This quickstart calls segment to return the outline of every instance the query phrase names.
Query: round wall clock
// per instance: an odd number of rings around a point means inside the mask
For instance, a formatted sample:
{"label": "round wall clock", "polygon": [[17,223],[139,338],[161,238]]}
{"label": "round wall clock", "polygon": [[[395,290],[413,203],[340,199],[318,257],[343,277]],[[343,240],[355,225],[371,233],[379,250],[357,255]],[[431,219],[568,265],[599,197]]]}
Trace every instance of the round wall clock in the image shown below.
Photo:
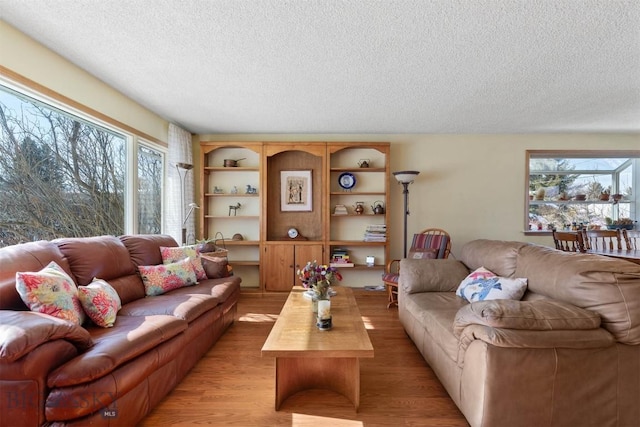
{"label": "round wall clock", "polygon": [[345,190],[349,190],[353,188],[355,186],[356,182],[355,176],[350,173],[346,172],[341,174],[338,178],[338,182],[341,188]]}

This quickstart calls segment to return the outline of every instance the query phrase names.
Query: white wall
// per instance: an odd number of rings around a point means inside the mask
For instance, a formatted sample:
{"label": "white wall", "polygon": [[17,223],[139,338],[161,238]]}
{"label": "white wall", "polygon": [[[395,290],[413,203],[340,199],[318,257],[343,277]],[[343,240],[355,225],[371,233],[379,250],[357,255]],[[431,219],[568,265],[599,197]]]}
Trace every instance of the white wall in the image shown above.
{"label": "white wall", "polygon": [[[464,242],[479,238],[527,241],[552,246],[551,236],[524,236],[525,182],[525,151],[533,149],[620,150],[640,150],[640,134],[539,134],[517,135],[273,135],[246,135],[204,135],[194,138],[194,162],[199,163],[198,140],[239,141],[300,141],[304,140],[333,141],[391,141],[391,170],[417,170],[421,173],[410,187],[408,228],[409,240],[413,233],[428,227],[438,227],[449,231],[452,236],[454,257]],[[391,215],[392,257],[396,258],[402,255],[403,209],[402,185],[391,186]]]}

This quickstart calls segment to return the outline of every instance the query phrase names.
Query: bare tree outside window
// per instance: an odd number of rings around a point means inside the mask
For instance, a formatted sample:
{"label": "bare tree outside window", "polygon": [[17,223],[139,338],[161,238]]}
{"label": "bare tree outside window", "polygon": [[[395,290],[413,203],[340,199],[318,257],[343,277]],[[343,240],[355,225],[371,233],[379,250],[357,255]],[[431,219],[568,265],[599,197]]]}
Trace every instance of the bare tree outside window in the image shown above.
{"label": "bare tree outside window", "polygon": [[139,146],[138,151],[138,232],[142,234],[156,234],[161,232],[162,193],[163,159],[162,153],[147,146]]}
{"label": "bare tree outside window", "polygon": [[[0,86],[0,207],[0,246],[42,239],[47,240],[60,237],[76,237],[108,234],[117,235],[124,233],[126,152],[127,142],[124,136],[93,124],[4,88]],[[160,200],[160,193],[157,188],[153,191]]]}

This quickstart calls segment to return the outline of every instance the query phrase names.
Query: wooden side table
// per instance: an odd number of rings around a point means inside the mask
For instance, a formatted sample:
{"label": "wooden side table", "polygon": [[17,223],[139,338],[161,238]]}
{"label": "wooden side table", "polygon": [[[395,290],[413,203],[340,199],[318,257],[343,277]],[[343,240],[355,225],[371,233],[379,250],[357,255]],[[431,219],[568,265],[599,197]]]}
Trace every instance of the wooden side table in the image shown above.
{"label": "wooden side table", "polygon": [[387,308],[389,308],[394,305],[397,306],[398,304],[397,296],[398,294],[398,285],[394,283],[389,282],[385,282],[385,286],[387,287],[388,297],[388,303]]}

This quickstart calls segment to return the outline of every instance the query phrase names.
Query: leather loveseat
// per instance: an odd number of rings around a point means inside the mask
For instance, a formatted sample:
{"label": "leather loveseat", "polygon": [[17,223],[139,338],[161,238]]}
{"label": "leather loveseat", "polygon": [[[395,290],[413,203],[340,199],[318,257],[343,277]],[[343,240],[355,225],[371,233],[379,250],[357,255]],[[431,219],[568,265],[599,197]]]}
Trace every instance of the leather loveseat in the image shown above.
{"label": "leather loveseat", "polygon": [[[407,333],[472,427],[516,426],[602,427],[606,426],[631,427],[640,425],[640,265],[592,254],[567,253],[533,244],[487,240],[475,240],[463,246],[458,260],[401,260],[399,283],[399,317]],[[521,300],[500,299],[468,302],[456,295],[457,288],[468,275],[481,267],[507,278],[527,278],[528,286]]]}
{"label": "leather loveseat", "polygon": [[[129,235],[120,237],[106,236],[83,238],[67,238],[21,244],[0,249],[0,426],[93,425],[133,426],[147,414],[172,390],[233,322],[240,290],[240,278],[223,274],[156,296],[147,296],[137,266],[155,266],[163,263],[160,247],[177,247],[174,238],[164,235]],[[80,286],[85,286],[95,278],[103,279],[117,291],[122,307],[117,314],[113,327],[104,328],[85,322],[82,326],[44,314],[29,311],[16,290],[16,272],[38,272],[52,261],[57,264]],[[205,265],[208,277],[212,277],[217,266]]]}

